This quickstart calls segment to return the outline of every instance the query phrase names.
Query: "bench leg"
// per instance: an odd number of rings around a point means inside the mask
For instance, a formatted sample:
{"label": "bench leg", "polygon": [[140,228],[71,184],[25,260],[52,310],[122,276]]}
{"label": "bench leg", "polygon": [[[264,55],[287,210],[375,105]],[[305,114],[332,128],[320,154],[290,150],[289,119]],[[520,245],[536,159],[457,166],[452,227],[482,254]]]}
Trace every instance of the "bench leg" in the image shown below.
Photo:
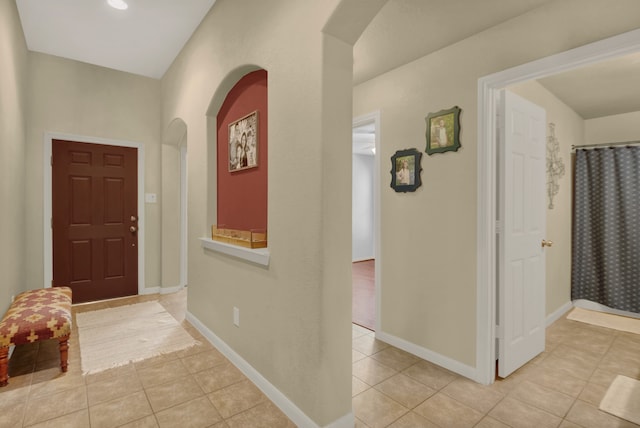
{"label": "bench leg", "polygon": [[69,336],[59,337],[60,360],[61,364],[61,371],[63,372],[67,372],[68,362],[68,342]]}
{"label": "bench leg", "polygon": [[8,355],[9,347],[1,347],[0,350],[0,387],[6,386],[8,383]]}

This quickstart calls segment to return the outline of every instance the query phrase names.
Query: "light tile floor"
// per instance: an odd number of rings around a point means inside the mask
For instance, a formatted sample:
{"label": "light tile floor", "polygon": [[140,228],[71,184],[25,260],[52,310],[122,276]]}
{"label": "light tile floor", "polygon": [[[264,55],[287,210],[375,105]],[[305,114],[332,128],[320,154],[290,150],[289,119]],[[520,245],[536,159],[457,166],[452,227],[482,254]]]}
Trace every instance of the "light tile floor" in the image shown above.
{"label": "light tile floor", "polygon": [[[639,426],[599,411],[598,404],[617,373],[640,379],[640,336],[615,331],[561,319],[547,330],[547,351],[508,378],[489,386],[482,386],[377,340],[369,330],[353,325],[353,406],[357,427],[504,427],[621,428]],[[186,309],[186,290],[172,295],[141,296],[73,307],[75,313],[156,299],[202,344],[196,347],[88,376],[82,376],[77,332],[70,339],[70,368],[67,374],[60,374],[57,343],[53,341],[18,347],[10,364],[10,385],[0,391],[0,427],[222,427],[290,427],[295,426],[265,396],[184,320]]]}
{"label": "light tile floor", "polygon": [[353,407],[357,427],[412,427],[474,427],[491,428],[495,427],[536,428],[550,427],[573,428],[615,428],[638,427],[637,425],[600,411],[598,406],[612,381],[619,374],[640,380],[640,336],[567,320],[563,317],[547,329],[546,351],[510,376],[489,386],[483,386],[386,344],[375,339],[373,333],[357,325],[353,325],[353,374],[352,383]]}

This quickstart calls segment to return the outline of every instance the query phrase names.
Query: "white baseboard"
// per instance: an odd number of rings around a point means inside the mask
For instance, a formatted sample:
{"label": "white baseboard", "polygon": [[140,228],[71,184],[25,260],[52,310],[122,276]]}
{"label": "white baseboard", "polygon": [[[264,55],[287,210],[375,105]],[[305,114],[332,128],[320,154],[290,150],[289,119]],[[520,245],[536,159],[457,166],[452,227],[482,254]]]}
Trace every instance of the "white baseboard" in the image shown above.
{"label": "white baseboard", "polygon": [[160,291],[160,287],[149,287],[142,289],[142,290],[140,294],[143,295],[158,294]]}
{"label": "white baseboard", "polygon": [[[189,322],[227,358],[235,366],[250,380],[290,419],[299,427],[310,428],[319,428],[319,426],[311,419],[289,399],[228,345],[191,313],[187,311],[185,319]],[[355,420],[353,414],[350,412],[327,426],[327,428],[353,428]]]}
{"label": "white baseboard", "polygon": [[396,347],[435,364],[460,375],[478,382],[478,372],[476,368],[467,365],[410,342],[387,333],[377,331],[374,336],[380,340]]}
{"label": "white baseboard", "polygon": [[573,306],[578,307],[585,309],[597,311],[617,315],[633,318],[640,318],[640,314],[632,312],[616,309],[591,301],[584,299],[578,299],[573,301]]}
{"label": "white baseboard", "polygon": [[567,302],[551,314],[547,315],[546,320],[546,327],[548,327],[563,316],[568,311],[573,307],[571,301]]}
{"label": "white baseboard", "polygon": [[350,412],[337,420],[330,424],[325,426],[324,428],[353,428],[355,425],[355,418],[352,412]]}
{"label": "white baseboard", "polygon": [[179,286],[167,287],[159,287],[159,293],[163,295],[168,294],[174,293],[180,291],[184,288],[184,286],[178,285]]}

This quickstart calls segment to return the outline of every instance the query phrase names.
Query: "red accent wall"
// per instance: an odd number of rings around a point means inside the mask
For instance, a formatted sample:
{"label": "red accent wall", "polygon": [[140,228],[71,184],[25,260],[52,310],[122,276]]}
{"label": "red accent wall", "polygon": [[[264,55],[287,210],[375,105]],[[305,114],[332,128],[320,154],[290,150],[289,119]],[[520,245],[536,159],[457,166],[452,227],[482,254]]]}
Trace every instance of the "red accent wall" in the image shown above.
{"label": "red accent wall", "polygon": [[[268,140],[267,125],[268,121],[267,102],[267,71],[259,70],[246,75],[231,89],[219,111],[217,118],[217,218],[218,225],[224,225],[228,228],[244,230],[267,228],[267,166]],[[257,167],[229,172],[229,124],[250,114],[254,111],[258,111],[257,154]]]}

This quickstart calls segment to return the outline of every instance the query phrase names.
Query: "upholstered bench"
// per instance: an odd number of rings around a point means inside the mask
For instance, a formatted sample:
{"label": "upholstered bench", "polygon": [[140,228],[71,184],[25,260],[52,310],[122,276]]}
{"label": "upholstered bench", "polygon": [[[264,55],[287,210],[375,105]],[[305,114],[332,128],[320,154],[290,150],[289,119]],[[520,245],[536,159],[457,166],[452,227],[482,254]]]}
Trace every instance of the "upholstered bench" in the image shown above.
{"label": "upholstered bench", "polygon": [[70,335],[72,322],[71,313],[72,291],[67,287],[54,287],[27,291],[18,295],[0,322],[0,386],[6,386],[8,382],[8,353],[10,346],[52,339],[57,339],[59,343],[61,366],[62,372],[67,372],[68,350],[68,340]]}

